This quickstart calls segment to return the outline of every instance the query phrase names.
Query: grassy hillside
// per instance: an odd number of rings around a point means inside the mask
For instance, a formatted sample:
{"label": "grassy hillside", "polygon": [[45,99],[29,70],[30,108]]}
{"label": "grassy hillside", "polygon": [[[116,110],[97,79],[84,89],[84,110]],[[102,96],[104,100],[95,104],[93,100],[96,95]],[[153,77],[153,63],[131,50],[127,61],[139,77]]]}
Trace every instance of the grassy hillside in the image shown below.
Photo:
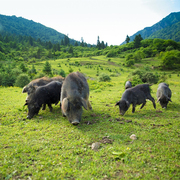
{"label": "grassy hillside", "polygon": [[[124,116],[120,116],[118,107],[113,106],[120,99],[124,90],[124,82],[128,79],[128,75],[137,67],[142,69],[146,66],[158,65],[159,61],[155,58],[143,59],[141,64],[137,64],[133,69],[122,66],[124,59],[118,58],[107,58],[103,56],[97,56],[99,57],[62,59],[58,59],[50,62],[53,70],[62,68],[68,74],[70,66],[75,71],[80,71],[86,75],[90,88],[90,99],[93,109],[92,111],[83,110],[82,122],[77,126],[71,125],[66,118],[62,116],[59,105],[53,106],[54,110],[51,114],[48,108],[44,111],[40,110],[39,114],[30,120],[26,119],[27,113],[27,107],[23,106],[27,94],[22,94],[22,89],[15,87],[0,87],[0,146],[1,150],[0,157],[0,179],[101,179],[105,180],[112,179],[179,179],[180,173],[180,148],[179,143],[180,129],[180,125],[179,121],[180,117],[180,91],[180,78],[174,71],[165,71],[163,72],[167,77],[166,81],[169,85],[172,91],[172,102],[165,111],[158,103],[156,110],[153,107],[152,102],[148,101],[144,108],[140,110],[138,105],[134,114],[131,113],[132,109],[131,106]],[[111,78],[111,82],[98,82],[98,78],[97,74],[102,72],[109,74]],[[158,84],[151,85],[152,90],[151,94],[157,101],[156,92]],[[97,151],[91,149],[91,144],[99,141],[100,145]],[[35,64],[38,71],[42,69],[44,62],[40,62]],[[130,137],[134,133],[138,138],[133,141]],[[153,73],[163,73],[153,68]],[[82,66],[74,66],[75,62],[79,62]]]}

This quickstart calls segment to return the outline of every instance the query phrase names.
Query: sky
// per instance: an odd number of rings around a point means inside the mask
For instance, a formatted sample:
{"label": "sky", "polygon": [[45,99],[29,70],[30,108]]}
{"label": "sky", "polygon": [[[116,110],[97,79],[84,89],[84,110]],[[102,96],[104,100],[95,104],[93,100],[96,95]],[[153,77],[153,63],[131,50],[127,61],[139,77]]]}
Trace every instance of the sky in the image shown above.
{"label": "sky", "polygon": [[109,45],[118,45],[125,41],[127,35],[130,36],[134,34],[138,31],[151,26],[158,22],[168,15],[172,12],[180,12],[180,0],[0,0],[0,14],[5,15],[11,16],[13,15],[37,22],[54,29],[57,31],[66,35],[70,38],[79,41],[83,38],[84,42],[91,44],[97,44],[98,35],[100,42],[103,41]]}

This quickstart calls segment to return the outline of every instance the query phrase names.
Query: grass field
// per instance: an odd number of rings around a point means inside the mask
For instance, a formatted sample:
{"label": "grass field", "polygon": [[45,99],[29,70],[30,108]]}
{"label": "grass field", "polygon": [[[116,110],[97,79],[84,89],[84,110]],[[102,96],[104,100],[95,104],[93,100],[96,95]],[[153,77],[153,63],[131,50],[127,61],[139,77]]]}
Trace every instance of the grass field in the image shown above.
{"label": "grass field", "polygon": [[[90,89],[90,99],[93,110],[89,111],[83,110],[82,122],[77,126],[71,125],[66,118],[62,116],[59,105],[53,107],[53,112],[51,113],[48,108],[44,111],[40,110],[39,114],[30,120],[26,119],[27,113],[27,107],[23,106],[26,98],[26,94],[22,94],[22,89],[17,87],[0,87],[0,147],[1,151],[0,156],[0,179],[30,179],[34,180],[43,179],[88,179],[96,180],[127,179],[179,179],[180,175],[180,147],[179,143],[180,135],[180,77],[174,72],[162,72],[169,75],[166,81],[169,85],[172,92],[172,103],[168,103],[168,107],[165,111],[158,103],[156,109],[154,109],[151,101],[147,101],[145,107],[140,110],[138,105],[133,115],[131,106],[124,116],[120,116],[118,107],[114,106],[116,102],[120,100],[121,96],[124,91],[124,83],[127,79],[128,75],[134,68],[125,68],[123,65],[123,59],[117,58],[108,59],[102,56],[101,57],[65,59],[49,61],[53,69],[63,69],[67,73],[70,66],[74,71],[79,71],[83,73],[87,76]],[[97,82],[97,70],[99,74],[102,72],[109,74],[117,74],[111,77],[111,82]],[[158,60],[143,59],[141,69],[145,65],[158,65]],[[151,94],[157,101],[156,94],[158,84],[151,85],[152,90]],[[96,142],[100,142],[100,147],[96,150],[92,150],[91,145]],[[76,61],[80,62],[81,66],[68,65]],[[43,62],[35,66],[40,71],[43,66]],[[136,134],[137,140],[129,139],[132,134]],[[59,63],[62,67],[57,67]]]}

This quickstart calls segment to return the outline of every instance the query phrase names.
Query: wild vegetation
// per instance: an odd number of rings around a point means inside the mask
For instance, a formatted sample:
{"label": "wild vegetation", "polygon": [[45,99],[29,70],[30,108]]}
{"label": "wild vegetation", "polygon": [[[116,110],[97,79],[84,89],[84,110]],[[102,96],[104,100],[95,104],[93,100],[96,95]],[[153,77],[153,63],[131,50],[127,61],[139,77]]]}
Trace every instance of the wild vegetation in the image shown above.
{"label": "wild vegetation", "polygon": [[[70,67],[68,73],[73,71],[72,66],[79,67],[83,66],[82,62],[76,61],[71,63],[70,59],[73,58],[89,57],[89,59],[93,59],[94,56],[105,56],[110,63],[112,57],[120,58],[118,64],[122,67],[132,67],[136,66],[141,63],[144,58],[159,58],[159,64],[153,64],[153,68],[158,68],[162,70],[171,69],[179,69],[180,65],[180,43],[171,40],[155,39],[147,39],[143,40],[140,34],[136,36],[133,42],[128,43],[124,45],[118,46],[107,46],[103,41],[101,43],[98,36],[97,45],[93,47],[89,47],[82,41],[80,45],[71,45],[67,36],[64,36],[64,40],[61,45],[60,43],[54,44],[50,42],[44,42],[39,39],[37,40],[31,37],[21,36],[14,36],[10,35],[0,36],[0,85],[5,86],[13,86],[15,85],[21,87],[34,78],[41,77],[45,75],[50,76],[54,76],[58,74],[65,76],[64,70],[59,62],[58,67],[52,68],[50,67],[49,60],[54,60],[67,58],[65,65]],[[159,79],[158,78],[159,75],[146,72],[148,77],[144,77],[140,78],[142,82],[157,83]],[[43,61],[46,61],[44,69],[41,71],[37,70],[37,65],[42,64]],[[21,75],[27,75],[23,83],[19,84],[17,82]],[[103,68],[100,64],[97,68],[96,75],[99,75],[100,70]],[[88,68],[93,68],[91,63],[85,65]]]}

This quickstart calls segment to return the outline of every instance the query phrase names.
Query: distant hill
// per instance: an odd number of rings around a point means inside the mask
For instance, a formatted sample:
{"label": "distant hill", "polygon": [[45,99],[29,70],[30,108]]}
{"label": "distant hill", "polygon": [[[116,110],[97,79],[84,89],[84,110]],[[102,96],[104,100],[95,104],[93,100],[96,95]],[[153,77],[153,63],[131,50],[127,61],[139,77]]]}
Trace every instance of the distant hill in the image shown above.
{"label": "distant hill", "polygon": [[[180,42],[180,12],[174,12],[170,14],[157,23],[150,27],[147,27],[142,30],[139,31],[134,34],[135,35],[130,36],[130,41],[133,41],[136,35],[141,34],[142,38],[144,39],[153,38],[170,39],[174,40],[175,41]],[[125,40],[122,44],[126,43]]]}
{"label": "distant hill", "polygon": [[[64,37],[65,35],[51,28],[45,26],[39,23],[37,23],[31,20],[27,20],[27,19],[21,17],[11,16],[0,15],[0,34],[7,33],[25,36],[30,36],[36,39],[40,38],[42,42],[43,41],[50,41],[53,43],[60,43],[63,38],[64,40]],[[68,39],[70,40],[70,44],[74,44],[76,40],[72,39]]]}

